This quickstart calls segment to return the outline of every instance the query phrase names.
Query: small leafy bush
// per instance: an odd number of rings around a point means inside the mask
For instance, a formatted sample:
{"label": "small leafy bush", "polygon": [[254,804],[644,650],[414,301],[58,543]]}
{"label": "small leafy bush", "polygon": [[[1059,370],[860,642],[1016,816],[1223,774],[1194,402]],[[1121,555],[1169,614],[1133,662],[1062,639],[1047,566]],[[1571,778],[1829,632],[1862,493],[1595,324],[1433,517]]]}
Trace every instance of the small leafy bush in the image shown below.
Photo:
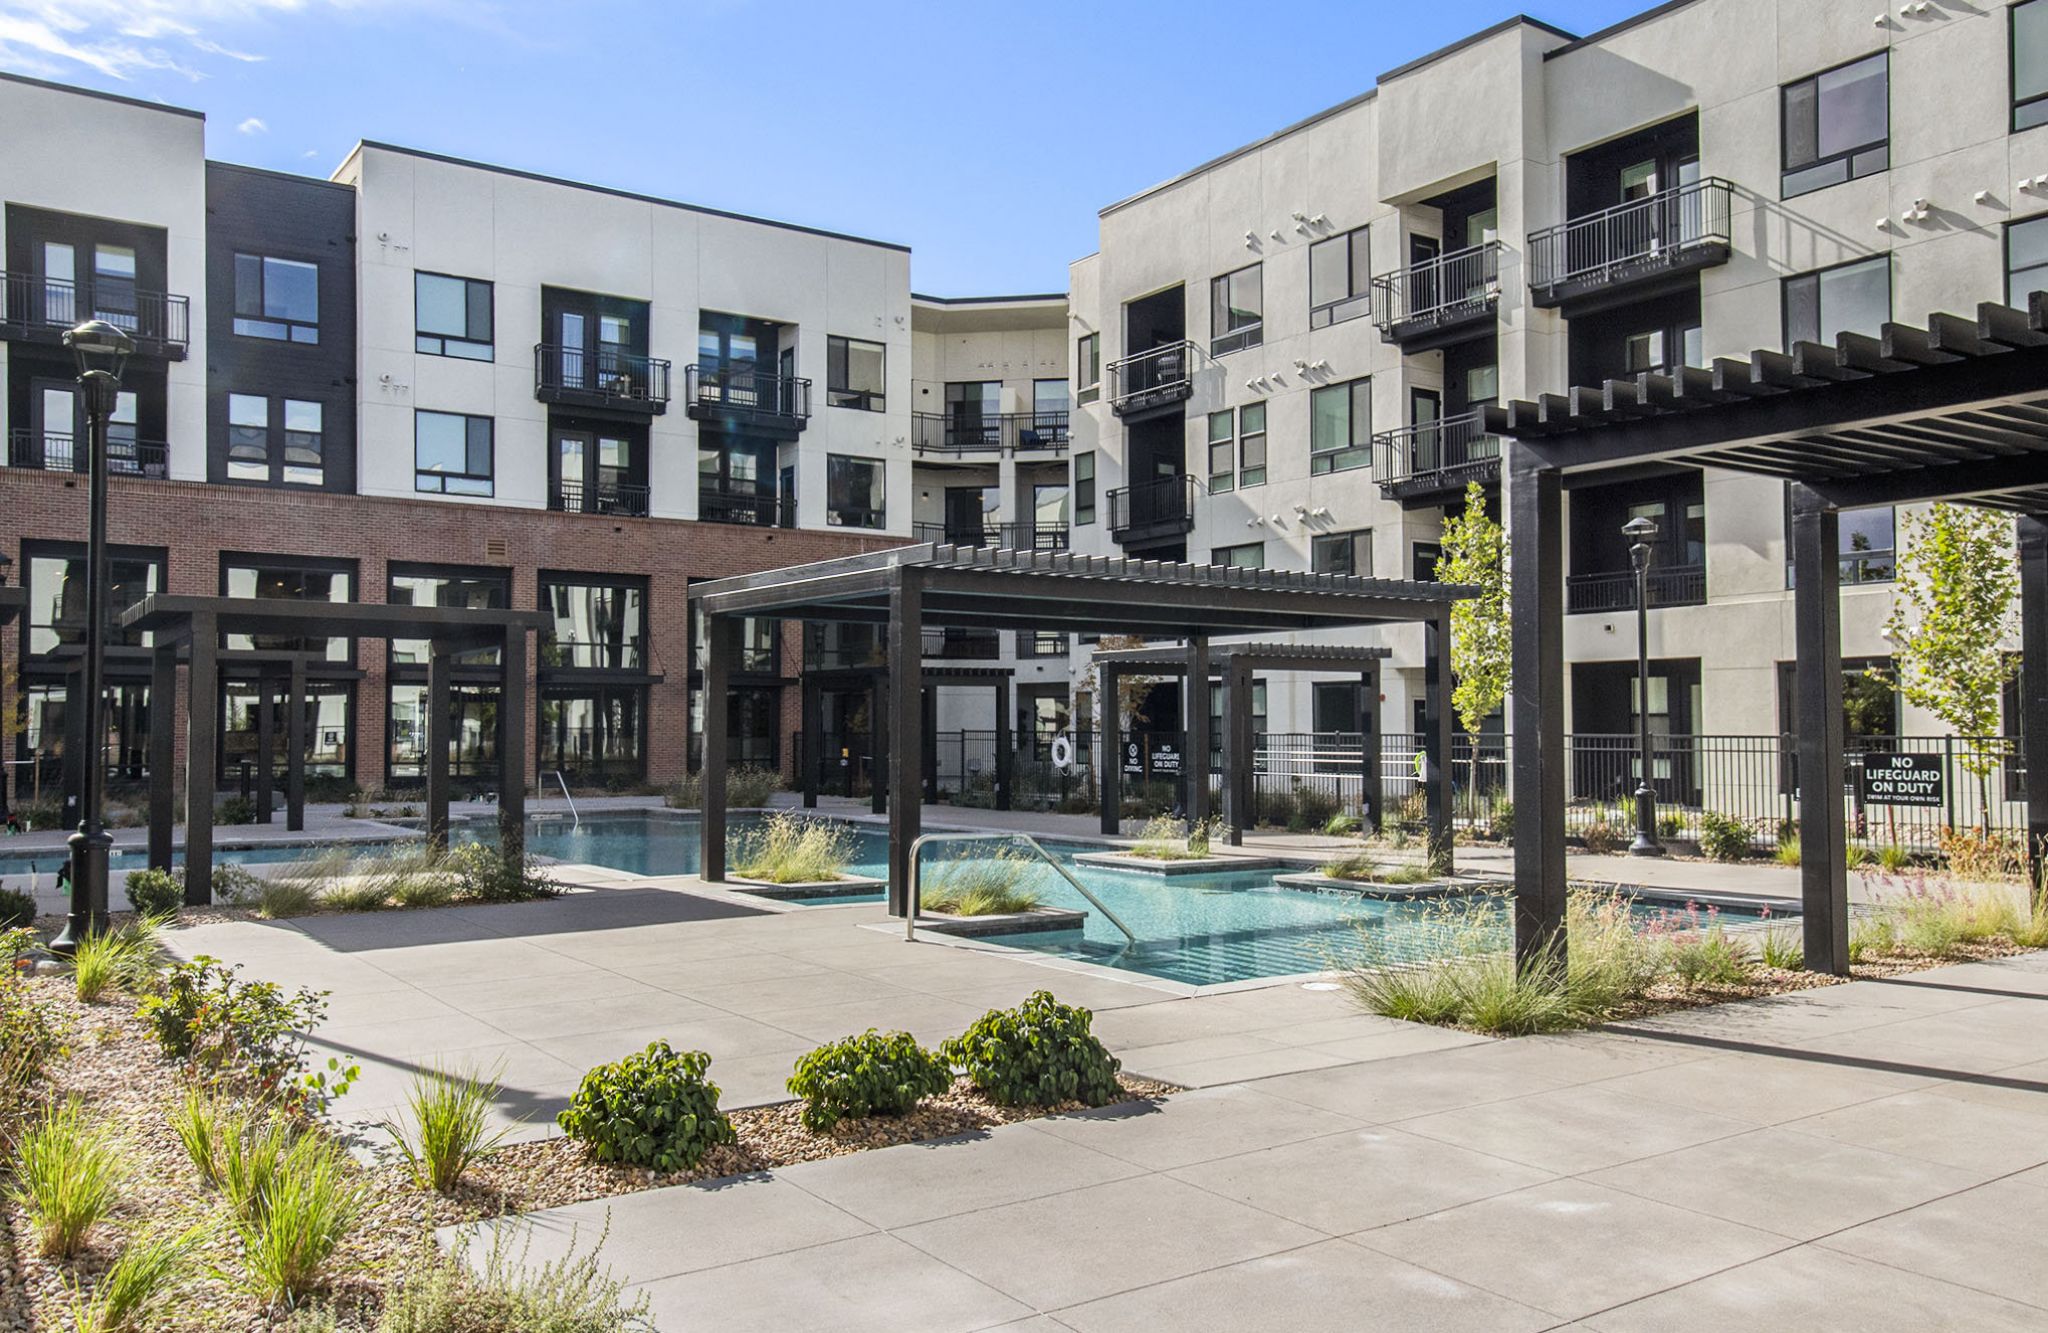
{"label": "small leafy bush", "polygon": [[[1713,860],[1725,862],[1742,861],[1751,855],[1753,844],[1752,829],[1742,821],[1715,811],[1704,811],[1700,816],[1700,846],[1703,853]],[[1791,839],[1796,842],[1796,832]]]}
{"label": "small leafy bush", "polygon": [[266,881],[238,863],[217,861],[213,867],[211,889],[215,901],[225,904],[236,905],[249,902],[261,892]]}
{"label": "small leafy bush", "polygon": [[712,1147],[736,1143],[736,1133],[718,1106],[719,1089],[705,1078],[711,1058],[702,1051],[676,1052],[664,1041],[654,1041],[644,1051],[587,1072],[567,1109],[558,1114],[558,1123],[569,1136],[585,1143],[595,1160],[673,1171],[692,1169]]}
{"label": "small leafy bush", "polygon": [[27,982],[10,967],[0,974],[0,1122],[5,1120],[8,1108],[41,1079],[49,1062],[62,1048],[62,1033],[47,1009],[37,999]]}
{"label": "small leafy bush", "polygon": [[1693,933],[1672,939],[1669,955],[1669,967],[1688,988],[1695,988],[1711,985],[1724,986],[1738,985],[1749,976],[1751,961],[1748,950],[1716,925],[1703,932]]}
{"label": "small leafy bush", "polygon": [[8,1195],[23,1208],[35,1237],[38,1251],[43,1257],[67,1258],[77,1253],[89,1233],[113,1208],[125,1172],[120,1148],[105,1120],[88,1115],[75,1099],[48,1108],[22,1135],[16,1147]]}
{"label": "small leafy bush", "polygon": [[147,916],[167,917],[174,916],[183,904],[183,886],[181,881],[165,870],[151,868],[127,872],[125,881],[128,898],[135,911]]}
{"label": "small leafy bush", "polygon": [[498,847],[477,843],[468,843],[451,849],[442,859],[441,864],[452,877],[457,897],[484,903],[517,903],[558,896],[562,890],[529,852],[516,860],[510,859]]}
{"label": "small leafy bush", "polygon": [[256,1209],[239,1212],[234,1224],[241,1243],[244,1280],[257,1297],[289,1306],[322,1285],[330,1259],[353,1228],[368,1198],[345,1151],[315,1132],[301,1136],[286,1154]]}
{"label": "small leafy bush", "polygon": [[1619,825],[1605,819],[1599,819],[1585,826],[1581,832],[1582,845],[1588,853],[1600,855],[1611,854],[1620,850],[1628,841]]}
{"label": "small leafy bush", "polygon": [[734,839],[734,871],[741,876],[777,884],[826,882],[842,878],[853,857],[853,832],[848,826],[789,814],[771,815],[759,829],[739,833]]}
{"label": "small leafy bush", "polygon": [[71,1319],[76,1333],[135,1333],[156,1326],[158,1316],[167,1314],[173,1286],[194,1264],[196,1253],[205,1236],[204,1227],[196,1225],[178,1233],[161,1226],[127,1242],[88,1298],[75,1284],[70,1291]]}
{"label": "small leafy bush", "polygon": [[884,1035],[871,1028],[866,1033],[821,1046],[799,1059],[786,1086],[790,1092],[804,1100],[801,1122],[815,1132],[827,1132],[843,1118],[857,1118],[875,1114],[904,1114],[925,1097],[941,1094],[952,1086],[952,1071],[944,1059],[920,1046],[910,1034],[898,1031]]}
{"label": "small leafy bush", "polygon": [[137,1009],[166,1056],[187,1062],[205,1080],[239,1085],[261,1097],[276,1098],[288,1105],[318,1110],[347,1091],[360,1069],[330,1058],[325,1071],[309,1071],[305,1064],[306,1035],[325,1018],[325,993],[302,988],[293,994],[268,981],[242,981],[236,976],[240,969],[202,955],[169,969]]}
{"label": "small leafy bush", "polygon": [[32,894],[15,890],[5,889],[0,891],[0,930],[32,926],[37,914],[37,903]]}
{"label": "small leafy bush", "polygon": [[1503,799],[1494,803],[1486,818],[1486,835],[1493,841],[1511,845],[1513,840],[1514,808],[1512,800]]}
{"label": "small leafy bush", "polygon": [[434,1069],[415,1077],[406,1100],[410,1132],[404,1124],[387,1122],[384,1127],[398,1146],[417,1184],[444,1194],[450,1192],[468,1167],[493,1153],[510,1131],[509,1127],[491,1131],[488,1116],[500,1090],[497,1080]]}
{"label": "small leafy bush", "polygon": [[1060,1003],[1048,992],[1039,990],[1014,1009],[989,1011],[960,1036],[942,1044],[941,1055],[963,1070],[976,1088],[999,1104],[1049,1106],[1075,1101],[1103,1106],[1121,1095],[1116,1075],[1121,1065],[1091,1033],[1091,1011]]}
{"label": "small leafy bush", "polygon": [[215,822],[219,825],[244,825],[254,823],[256,817],[253,803],[250,799],[239,796],[231,796],[220,802],[215,813]]}
{"label": "small leafy bush", "polygon": [[[649,1297],[643,1293],[628,1303],[622,1283],[597,1263],[609,1230],[609,1222],[588,1251],[578,1254],[573,1234],[569,1250],[562,1258],[534,1268],[526,1262],[532,1236],[531,1224],[501,1224],[492,1228],[490,1249],[480,1267],[469,1262],[466,1236],[456,1253],[412,1274],[386,1301],[375,1331],[387,1333],[654,1333]],[[516,1229],[523,1239],[515,1252],[506,1242]]]}
{"label": "small leafy bush", "polygon": [[1660,839],[1676,839],[1683,835],[1684,825],[1682,816],[1674,812],[1664,812],[1658,816],[1656,828]]}

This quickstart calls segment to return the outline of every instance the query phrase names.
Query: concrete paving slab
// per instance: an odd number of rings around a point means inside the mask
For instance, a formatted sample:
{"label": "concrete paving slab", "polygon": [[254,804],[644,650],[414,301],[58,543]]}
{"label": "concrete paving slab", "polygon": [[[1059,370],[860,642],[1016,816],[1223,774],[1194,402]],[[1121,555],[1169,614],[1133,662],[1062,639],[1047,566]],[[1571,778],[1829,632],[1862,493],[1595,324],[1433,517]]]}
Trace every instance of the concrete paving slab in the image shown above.
{"label": "concrete paving slab", "polygon": [[[1966,1283],[1971,1287],[2048,1311],[2048,1265],[2042,1262],[2048,1248],[2048,1192],[2010,1180],[1997,1180],[1844,1231],[1817,1242],[1824,1247],[1928,1278]],[[2034,1326],[2048,1326],[2048,1316]]]}
{"label": "concrete paving slab", "polygon": [[2048,1136],[2043,1136],[2040,1118],[2029,1112],[1984,1105],[1928,1092],[1908,1092],[1792,1122],[1792,1131],[1988,1174],[2014,1172],[2048,1162]]}
{"label": "concrete paving slab", "polygon": [[1004,1126],[983,1134],[889,1148],[874,1154],[855,1154],[792,1166],[777,1176],[877,1227],[892,1229],[1144,1174],[1143,1168],[1070,1141],[1029,1134],[1020,1126]]}
{"label": "concrete paving slab", "polygon": [[1131,1103],[1034,1120],[1023,1126],[1027,1131],[1076,1142],[1156,1172],[1360,1127],[1356,1120],[1268,1095],[1248,1087],[1230,1086],[1180,1094],[1158,1103]]}
{"label": "concrete paving slab", "polygon": [[1555,1081],[1492,1063],[1487,1057],[1493,1042],[1281,1077],[1262,1082],[1261,1091],[1268,1095],[1296,1101],[1372,1123],[1386,1123],[1546,1091],[1559,1086]]}
{"label": "concrete paving slab", "polygon": [[1561,1174],[1576,1174],[1738,1135],[1751,1128],[1750,1123],[1705,1112],[1647,1103],[1601,1084],[1564,1088],[1400,1121],[1405,1131]]}
{"label": "concrete paving slab", "polygon": [[1935,1084],[1931,1078],[1798,1058],[1796,1051],[1783,1056],[1739,1054],[1713,1055],[1614,1079],[1605,1085],[1618,1092],[1671,1106],[1711,1112],[1760,1125],[1777,1124]]}

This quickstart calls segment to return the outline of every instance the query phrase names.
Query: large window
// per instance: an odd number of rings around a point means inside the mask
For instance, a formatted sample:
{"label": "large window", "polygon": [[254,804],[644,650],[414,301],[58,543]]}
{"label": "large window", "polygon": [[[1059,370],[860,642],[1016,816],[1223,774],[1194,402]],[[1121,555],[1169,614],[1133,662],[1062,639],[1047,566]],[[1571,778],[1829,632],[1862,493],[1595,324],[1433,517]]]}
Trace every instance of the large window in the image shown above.
{"label": "large window", "polygon": [[1882,52],[1782,87],[1783,171],[1780,194],[1788,198],[1885,170],[1889,161],[1888,53]]}
{"label": "large window", "polygon": [[1311,573],[1371,577],[1373,573],[1371,529],[1315,536],[1310,540]]}
{"label": "large window", "polygon": [[1346,383],[1315,389],[1311,396],[1311,426],[1310,459],[1312,476],[1368,466],[1370,462],[1371,413],[1370,408],[1370,379],[1358,379]]}
{"label": "large window", "polygon": [[1077,338],[1075,366],[1077,401],[1084,404],[1096,401],[1099,394],[1101,367],[1099,334],[1091,333]]}
{"label": "large window", "polygon": [[[355,574],[353,564],[288,556],[222,555],[222,591],[227,597],[286,600],[319,603],[347,603],[354,600]],[[227,649],[321,653],[328,661],[345,662],[352,656],[352,641],[346,637],[326,638],[308,635],[260,635],[228,634],[225,638]]]}
{"label": "large window", "polygon": [[884,495],[884,465],[882,460],[827,454],[827,520],[829,525],[864,528],[881,528],[886,525]]}
{"label": "large window", "polygon": [[2016,131],[2048,123],[2048,0],[2025,0],[2010,9],[2012,129]]}
{"label": "large window", "polygon": [[250,254],[237,253],[234,262],[235,289],[233,331],[238,335],[308,344],[319,343],[318,269],[315,264]]}
{"label": "large window", "polygon": [[1065,424],[1064,419],[1070,409],[1070,391],[1065,379],[1034,379],[1033,384],[1033,407],[1034,425],[1041,429],[1063,429]]}
{"label": "large window", "polygon": [[1208,414],[1208,488],[1211,494],[1227,493],[1235,488],[1235,409],[1225,409]]}
{"label": "large window", "polygon": [[1370,313],[1370,271],[1369,228],[1359,227],[1349,232],[1314,243],[1309,249],[1310,329],[1320,328]]}
{"label": "large window", "polygon": [[[82,644],[86,625],[87,560],[84,546],[69,544],[32,544],[24,553],[24,583],[28,592],[26,652],[31,656],[52,653],[64,646]],[[109,559],[110,593],[108,619],[117,623],[121,613],[151,594],[163,591],[164,553],[115,548]],[[147,632],[110,628],[108,643],[114,646],[148,646],[152,638]]]}
{"label": "large window", "polygon": [[483,361],[494,360],[493,287],[490,282],[419,271],[416,275],[416,352]]}
{"label": "large window", "polygon": [[1211,290],[1211,353],[1218,356],[1261,345],[1262,339],[1262,271],[1258,263],[1212,279]]}
{"label": "large window", "polygon": [[1209,563],[1214,566],[1253,570],[1264,569],[1264,542],[1254,542],[1238,545],[1213,548]]}
{"label": "large window", "polygon": [[1096,517],[1096,454],[1092,451],[1075,454],[1073,461],[1073,520],[1076,525],[1092,524]]}
{"label": "large window", "polygon": [[641,671],[646,666],[646,593],[638,583],[612,582],[568,576],[543,576],[540,587],[540,608],[551,618],[540,639],[539,662],[546,667]]}
{"label": "large window", "polygon": [[644,741],[647,692],[643,686],[567,687],[552,685],[542,687],[537,743],[539,766],[543,772],[560,770],[585,783],[632,783],[644,777]]}
{"label": "large window", "polygon": [[324,484],[323,408],[319,402],[232,393],[228,395],[228,429],[227,476],[230,481],[316,486]]}
{"label": "large window", "polygon": [[831,335],[828,339],[828,401],[831,405],[880,412],[886,409],[885,372],[886,350],[884,344]]}
{"label": "large window", "polygon": [[1839,333],[1848,332],[1877,336],[1883,324],[1891,318],[1890,256],[1882,255],[1866,260],[1785,279],[1783,291],[1786,349],[1799,342],[1833,343]]}
{"label": "large window", "polygon": [[[429,566],[394,565],[390,566],[387,602],[395,606],[432,607],[471,610],[505,609],[509,604],[508,577],[503,572]],[[428,640],[389,640],[390,661],[395,665],[428,665],[431,656]],[[495,665],[499,659],[499,648],[478,648],[456,654],[455,662],[466,665]]]}
{"label": "large window", "polygon": [[[1838,523],[1838,541],[1840,582],[1844,585],[1892,582],[1896,576],[1896,515],[1891,505],[1841,510]],[[1792,589],[1795,582],[1789,538],[1792,528],[1791,494],[1788,486],[1785,495],[1785,529],[1788,536],[1786,555],[1785,586]]]}
{"label": "large window", "polygon": [[2033,291],[2048,290],[2048,215],[2009,225],[2006,234],[2007,303],[2024,310]]}
{"label": "large window", "polygon": [[[471,788],[481,784],[502,785],[498,743],[501,694],[499,686],[473,682],[457,682],[449,692],[448,772],[455,782]],[[426,774],[429,687],[413,671],[411,680],[393,680],[388,686],[387,723],[387,778],[397,785],[421,782]],[[543,764],[543,771],[560,765]]]}
{"label": "large window", "polygon": [[416,412],[416,490],[420,492],[489,497],[493,494],[493,420],[487,417],[423,411]]}

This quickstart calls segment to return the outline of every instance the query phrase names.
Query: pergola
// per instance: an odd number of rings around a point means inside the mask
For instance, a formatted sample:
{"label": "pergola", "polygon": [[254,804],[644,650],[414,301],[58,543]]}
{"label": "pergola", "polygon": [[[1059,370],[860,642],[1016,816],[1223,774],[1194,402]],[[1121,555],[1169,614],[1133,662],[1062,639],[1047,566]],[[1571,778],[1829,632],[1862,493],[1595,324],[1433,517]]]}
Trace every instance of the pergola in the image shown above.
{"label": "pergola", "polygon": [[[1223,686],[1223,819],[1228,844],[1241,846],[1244,829],[1256,821],[1251,759],[1254,749],[1251,714],[1254,670],[1317,672],[1356,671],[1360,677],[1363,744],[1361,760],[1362,803],[1368,825],[1376,832],[1381,827],[1380,788],[1380,663],[1391,656],[1390,649],[1374,646],[1234,642],[1210,646],[1203,675],[1221,678]],[[1117,685],[1122,676],[1133,673],[1190,676],[1197,660],[1190,648],[1150,647],[1097,652],[1096,659],[1102,678],[1105,754],[1119,737]],[[1450,848],[1450,763],[1439,762],[1426,799],[1432,848]],[[1110,755],[1099,764],[1102,832],[1116,834],[1120,825],[1120,756]],[[1204,749],[1182,757],[1206,814],[1206,727]],[[1191,737],[1195,713],[1208,716],[1207,700],[1198,689],[1183,690],[1183,709]],[[1198,797],[1190,790],[1190,809]]]}
{"label": "pergola", "polygon": [[[1450,742],[1448,642],[1450,607],[1476,591],[1465,586],[943,545],[927,543],[692,585],[688,594],[705,615],[708,652],[704,675],[703,879],[720,883],[726,876],[727,686],[744,616],[886,625],[888,676],[885,714],[894,761],[889,772],[890,910],[901,916],[907,909],[911,845],[920,834],[924,734],[922,642],[923,626],[1133,635],[1183,639],[1194,678],[1206,678],[1210,636],[1294,632],[1420,621],[1425,626],[1427,760],[1431,779],[1447,764]],[[1207,754],[1207,710],[1192,712],[1188,750]],[[1199,803],[1189,813],[1206,816],[1207,784],[1196,784]]]}
{"label": "pergola", "polygon": [[[804,671],[801,684],[801,727],[800,788],[804,808],[816,808],[823,770],[822,697],[827,689],[860,690],[868,693],[872,735],[871,756],[877,775],[885,771],[889,758],[888,731],[879,724],[886,711],[888,666],[877,664]],[[1001,811],[1011,809],[1014,764],[1010,724],[1013,669],[944,665],[923,670],[922,727],[925,800],[937,800],[936,717],[936,688],[948,686],[985,686],[992,690],[994,706],[995,808]],[[886,812],[888,784],[878,779],[872,783],[871,808],[877,814]]]}
{"label": "pergola", "polygon": [[[0,585],[0,626],[7,626],[27,607],[27,590],[22,587]],[[4,755],[0,755],[0,813],[4,813],[9,807],[7,771]],[[0,690],[0,709],[11,709],[14,703]]]}
{"label": "pergola", "polygon": [[[120,625],[151,634],[151,703],[173,699],[181,655],[187,667],[185,898],[193,906],[211,902],[217,713],[222,667],[236,663],[255,668],[259,683],[260,804],[267,806],[274,777],[270,772],[269,699],[278,684],[287,698],[287,828],[303,829],[306,663],[317,655],[305,650],[225,650],[220,645],[223,634],[292,640],[329,638],[418,639],[429,642],[426,756],[427,835],[437,846],[446,846],[449,797],[450,692],[456,654],[486,648],[499,650],[499,753],[506,770],[499,801],[501,848],[512,858],[523,852],[525,787],[520,773],[526,748],[526,635],[548,623],[542,612],[152,594],[122,613]],[[173,851],[174,717],[169,707],[151,706],[149,742],[149,858],[151,866],[169,870]]]}
{"label": "pergola", "polygon": [[[1845,974],[1848,952],[1838,529],[1839,511],[1869,505],[1952,500],[2016,513],[2022,588],[2022,737],[2025,756],[2048,756],[2048,478],[2048,294],[2035,292],[2025,311],[1987,302],[1972,319],[1937,312],[1921,327],[1887,323],[1876,337],[1845,332],[1831,345],[1806,343],[1665,374],[1647,374],[1485,409],[1486,430],[1511,438],[1509,483],[1514,607],[1513,688],[1517,954],[1524,961],[1549,951],[1561,940],[1566,895],[1562,493],[1569,477],[1681,466],[1719,468],[1784,479],[1791,487],[1796,668],[1798,796],[1806,965]],[[2038,884],[2048,826],[2048,762],[2026,767],[2030,859]]]}

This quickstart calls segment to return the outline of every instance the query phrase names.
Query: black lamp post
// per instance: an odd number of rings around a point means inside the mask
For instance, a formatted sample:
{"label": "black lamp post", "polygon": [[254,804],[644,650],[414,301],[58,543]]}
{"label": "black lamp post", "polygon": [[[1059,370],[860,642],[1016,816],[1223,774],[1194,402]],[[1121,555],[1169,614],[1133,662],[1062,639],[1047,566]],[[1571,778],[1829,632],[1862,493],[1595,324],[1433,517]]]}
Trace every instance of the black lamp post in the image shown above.
{"label": "black lamp post", "polygon": [[[9,797],[10,771],[7,755],[0,750],[0,822],[4,822],[10,811]],[[13,561],[4,551],[0,551],[0,589],[5,587]],[[13,707],[4,692],[0,692],[0,711]],[[0,725],[0,738],[7,736],[7,728]]]}
{"label": "black lamp post", "polygon": [[1656,799],[1652,777],[1652,760],[1649,699],[1650,683],[1647,637],[1648,576],[1652,555],[1652,542],[1659,530],[1654,520],[1639,515],[1623,525],[1622,534],[1631,540],[1630,555],[1635,577],[1638,652],[1637,703],[1637,732],[1639,783],[1635,793],[1636,831],[1629,850],[1632,856],[1657,857],[1666,854],[1656,836]]}
{"label": "black lamp post", "polygon": [[64,333],[63,342],[74,352],[79,368],[79,392],[88,417],[90,454],[84,697],[87,752],[83,757],[80,827],[70,838],[70,910],[66,926],[50,947],[58,953],[72,952],[87,935],[105,930],[107,922],[110,837],[102,822],[104,774],[104,670],[106,621],[109,611],[109,567],[106,530],[109,423],[118,403],[120,376],[134,343],[128,334],[105,320],[90,320]]}

